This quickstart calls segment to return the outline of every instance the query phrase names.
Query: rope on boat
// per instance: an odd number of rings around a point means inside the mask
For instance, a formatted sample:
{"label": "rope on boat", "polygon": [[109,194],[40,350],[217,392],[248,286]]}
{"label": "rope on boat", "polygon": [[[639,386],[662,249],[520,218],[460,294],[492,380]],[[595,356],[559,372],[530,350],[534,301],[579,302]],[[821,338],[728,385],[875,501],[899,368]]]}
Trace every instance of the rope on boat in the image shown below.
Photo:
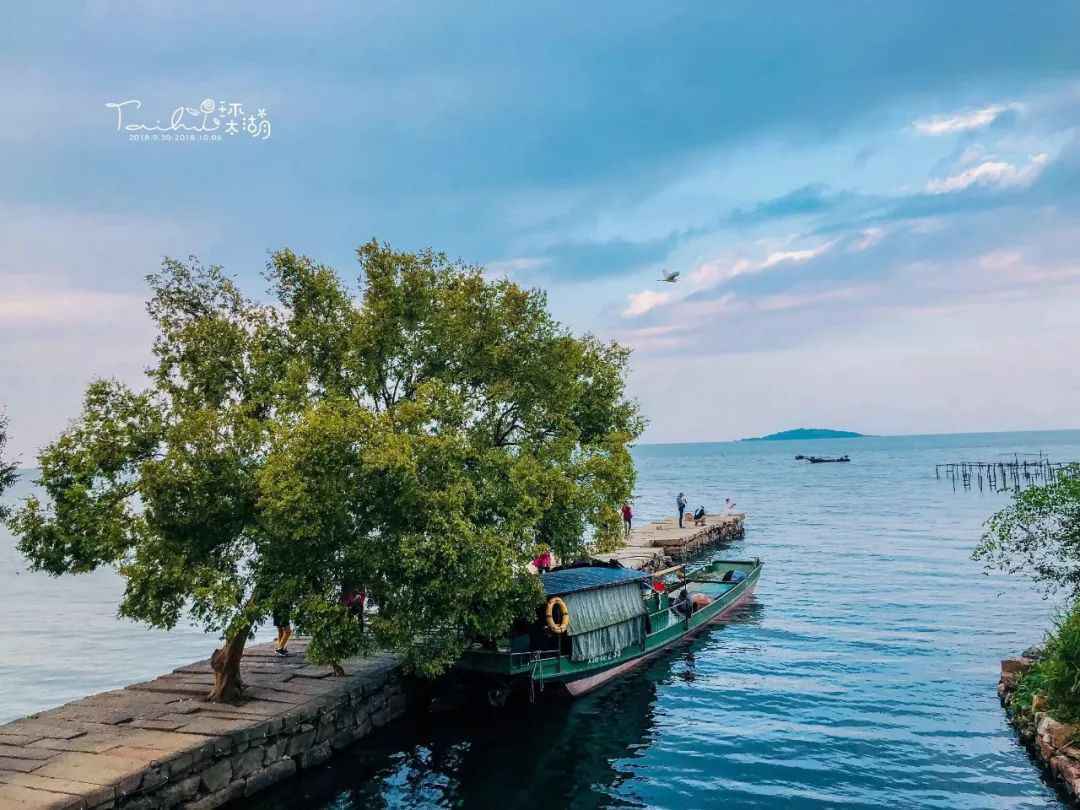
{"label": "rope on boat", "polygon": [[534,653],[533,666],[530,672],[530,703],[535,703],[535,685],[536,677],[539,671],[540,692],[544,692],[544,682],[543,667],[539,652]]}

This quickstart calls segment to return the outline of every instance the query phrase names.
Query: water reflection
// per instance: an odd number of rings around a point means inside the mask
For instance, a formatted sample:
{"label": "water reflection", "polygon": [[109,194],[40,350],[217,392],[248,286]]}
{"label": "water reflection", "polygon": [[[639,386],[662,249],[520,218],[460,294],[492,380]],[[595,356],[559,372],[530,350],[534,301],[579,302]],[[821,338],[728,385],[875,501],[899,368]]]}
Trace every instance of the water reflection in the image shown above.
{"label": "water reflection", "polygon": [[269,808],[276,810],[430,807],[582,808],[639,807],[646,804],[620,788],[629,779],[641,776],[633,760],[667,731],[657,721],[657,687],[674,681],[691,682],[696,678],[696,658],[729,624],[756,621],[762,607],[750,601],[725,621],[707,629],[696,638],[668,650],[650,664],[577,701],[545,699],[535,705],[519,704],[496,710],[483,706],[470,706],[404,721],[376,736],[372,742],[363,742],[323,766],[277,788],[273,797],[257,797],[244,809]]}

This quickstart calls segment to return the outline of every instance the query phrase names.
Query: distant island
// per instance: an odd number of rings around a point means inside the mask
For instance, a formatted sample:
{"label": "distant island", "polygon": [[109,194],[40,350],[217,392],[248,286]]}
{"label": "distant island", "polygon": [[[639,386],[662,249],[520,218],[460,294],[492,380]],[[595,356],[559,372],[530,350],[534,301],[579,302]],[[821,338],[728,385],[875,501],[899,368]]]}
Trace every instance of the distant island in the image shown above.
{"label": "distant island", "polygon": [[740,441],[769,441],[850,438],[864,437],[864,435],[856,432],[815,428],[799,428],[775,433],[760,437],[745,438]]}

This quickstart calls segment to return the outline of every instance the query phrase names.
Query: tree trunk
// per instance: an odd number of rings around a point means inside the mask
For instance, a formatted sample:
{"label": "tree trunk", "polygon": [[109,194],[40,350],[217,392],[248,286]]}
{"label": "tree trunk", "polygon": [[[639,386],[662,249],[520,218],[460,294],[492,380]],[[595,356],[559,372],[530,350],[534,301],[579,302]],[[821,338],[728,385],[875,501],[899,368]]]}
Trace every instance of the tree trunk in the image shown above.
{"label": "tree trunk", "polygon": [[239,700],[244,687],[240,675],[240,663],[249,632],[244,628],[222,647],[214,651],[209,662],[214,672],[215,682],[207,697],[207,701],[232,703]]}

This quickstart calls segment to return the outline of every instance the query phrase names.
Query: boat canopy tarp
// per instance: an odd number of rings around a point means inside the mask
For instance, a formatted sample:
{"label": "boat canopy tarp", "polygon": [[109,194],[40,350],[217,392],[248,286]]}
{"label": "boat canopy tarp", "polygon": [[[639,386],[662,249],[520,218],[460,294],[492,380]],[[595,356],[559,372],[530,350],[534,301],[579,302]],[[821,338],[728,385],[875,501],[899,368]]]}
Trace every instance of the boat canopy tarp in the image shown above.
{"label": "boat canopy tarp", "polygon": [[638,577],[629,581],[607,587],[574,591],[563,596],[570,617],[568,632],[571,638],[571,660],[585,660],[609,654],[616,654],[630,646],[641,643],[645,630],[645,618],[646,610]]}
{"label": "boat canopy tarp", "polygon": [[559,596],[580,591],[594,589],[643,580],[650,576],[636,570],[603,566],[594,566],[564,569],[540,575],[545,593],[548,597]]}

